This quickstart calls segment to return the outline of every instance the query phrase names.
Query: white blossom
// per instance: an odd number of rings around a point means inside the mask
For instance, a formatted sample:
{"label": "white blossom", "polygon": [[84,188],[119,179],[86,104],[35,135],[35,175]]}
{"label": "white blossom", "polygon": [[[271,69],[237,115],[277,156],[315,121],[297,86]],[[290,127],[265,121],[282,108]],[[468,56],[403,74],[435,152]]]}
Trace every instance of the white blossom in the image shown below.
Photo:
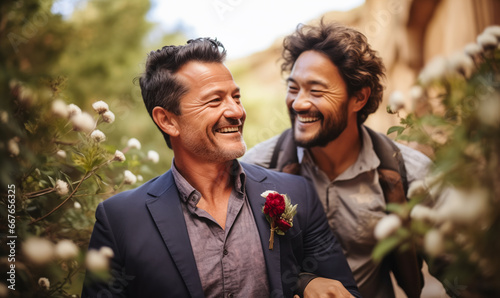
{"label": "white blossom", "polygon": [[23,243],[22,250],[26,257],[34,263],[40,265],[47,263],[53,259],[54,255],[54,247],[53,243],[46,239],[42,238],[35,237],[31,237]]}
{"label": "white blossom", "polygon": [[477,37],[477,43],[481,46],[486,50],[491,48],[495,48],[498,44],[498,42],[497,37],[487,32],[484,32]]}
{"label": "white blossom", "polygon": [[94,102],[92,105],[93,108],[97,113],[102,114],[108,111],[109,111],[109,107],[107,103],[103,101],[96,101],[98,102]]}
{"label": "white blossom", "polygon": [[436,218],[440,221],[451,221],[460,224],[469,224],[483,218],[488,208],[488,193],[483,189],[464,190],[453,188],[448,188],[443,192],[436,205]]}
{"label": "white blossom", "polygon": [[492,35],[498,38],[500,38],[500,26],[498,25],[493,25],[484,29],[483,33],[487,33]]}
{"label": "white blossom", "polygon": [[102,246],[99,251],[99,253],[103,255],[108,258],[112,258],[114,257],[114,253],[112,249],[111,248],[106,246]]}
{"label": "white blossom", "polygon": [[93,271],[100,271],[107,270],[109,267],[109,258],[104,255],[97,250],[93,249],[91,249],[87,252],[86,259],[86,266],[88,270]]}
{"label": "white blossom", "polygon": [[74,202],[74,208],[77,209],[81,209],[81,204],[78,202]]}
{"label": "white blossom", "polygon": [[426,234],[424,238],[424,247],[428,254],[431,256],[435,257],[441,254],[444,250],[444,241],[443,236],[440,231],[435,229],[430,229]]}
{"label": "white blossom", "polygon": [[56,193],[62,196],[62,195],[66,195],[69,191],[67,182],[63,181],[64,180],[57,179],[55,185],[55,187]]}
{"label": "white blossom", "polygon": [[428,207],[423,205],[417,204],[412,209],[410,213],[410,217],[415,220],[428,221],[434,221],[435,211]]}
{"label": "white blossom", "polygon": [[115,117],[114,113],[108,110],[109,111],[104,112],[102,115],[103,121],[107,123],[113,123],[115,119]]}
{"label": "white blossom", "polygon": [[147,154],[147,156],[148,160],[149,160],[156,164],[157,163],[159,162],[159,157],[160,159],[158,152],[157,152],[153,150],[149,150]]}
{"label": "white blossom", "polygon": [[135,138],[132,138],[128,140],[127,146],[130,148],[134,148],[139,150],[141,149],[141,145],[140,141]]}
{"label": "white blossom", "polygon": [[82,110],[77,105],[73,104],[69,104],[67,107],[67,110],[70,118],[71,117],[78,115],[82,113]]}
{"label": "white blossom", "polygon": [[55,253],[57,257],[63,260],[71,259],[76,257],[78,255],[79,251],[78,247],[76,246],[74,242],[70,240],[65,239],[58,242],[55,247]]}
{"label": "white blossom", "polygon": [[412,198],[416,196],[420,196],[426,194],[428,191],[427,186],[424,180],[415,180],[410,184],[408,188],[407,195],[408,198]]}
{"label": "white blossom", "polygon": [[127,170],[125,170],[124,173],[124,183],[127,184],[135,184],[137,182],[137,178],[131,171]]}
{"label": "white blossom", "polygon": [[114,156],[113,160],[117,161],[122,162],[126,160],[126,158],[123,152],[122,152],[118,150],[116,150]]}
{"label": "white blossom", "polygon": [[48,290],[50,287],[50,282],[48,278],[42,277],[38,280],[38,285],[42,288],[46,290]]}
{"label": "white blossom", "polygon": [[1,110],[0,113],[0,121],[5,124],[8,123],[9,115],[7,112],[8,111]]}
{"label": "white blossom", "polygon": [[434,81],[442,79],[445,75],[447,70],[447,64],[445,58],[441,56],[437,56],[428,63],[426,65],[420,74],[419,79],[424,86],[429,84]]}
{"label": "white blossom", "polygon": [[483,48],[479,45],[476,43],[468,43],[464,48],[464,53],[472,57],[474,57],[482,53],[483,52]]}
{"label": "white blossom", "polygon": [[143,182],[143,176],[141,175],[137,175],[137,180],[141,182],[142,180]]}
{"label": "white blossom", "polygon": [[11,154],[13,156],[18,156],[20,152],[20,149],[18,143],[18,138],[14,137],[15,138],[10,139],[7,144],[8,150]]}
{"label": "white blossom", "polygon": [[76,115],[71,117],[71,121],[73,125],[73,128],[78,131],[82,131],[87,133],[91,131],[95,128],[95,122],[93,117],[89,114],[85,112]]}
{"label": "white blossom", "polygon": [[467,78],[469,78],[475,68],[474,62],[471,57],[462,52],[456,52],[450,56],[448,62],[449,67],[450,71],[457,71],[461,73]]}
{"label": "white blossom", "polygon": [[422,87],[418,85],[413,85],[409,90],[409,95],[412,100],[417,100],[421,99],[424,95],[424,90]]}
{"label": "white blossom", "polygon": [[389,214],[381,219],[377,224],[374,231],[374,235],[376,239],[381,240],[386,238],[393,234],[401,225],[402,224],[401,220],[398,215],[393,214]]}
{"label": "white blossom", "polygon": [[91,136],[91,138],[97,142],[101,142],[106,140],[106,138],[105,134],[101,131],[97,129],[93,131],[90,136]]}
{"label": "white blossom", "polygon": [[63,100],[59,99],[58,99],[52,102],[52,111],[55,115],[63,118],[67,118],[69,115],[68,108],[66,104]]}
{"label": "white blossom", "polygon": [[398,90],[392,92],[389,98],[389,109],[391,113],[395,113],[397,112],[404,107],[405,103],[405,101],[404,96],[402,92]]}
{"label": "white blossom", "polygon": [[57,156],[63,159],[64,159],[68,156],[67,155],[66,151],[62,150],[58,150],[56,153]]}

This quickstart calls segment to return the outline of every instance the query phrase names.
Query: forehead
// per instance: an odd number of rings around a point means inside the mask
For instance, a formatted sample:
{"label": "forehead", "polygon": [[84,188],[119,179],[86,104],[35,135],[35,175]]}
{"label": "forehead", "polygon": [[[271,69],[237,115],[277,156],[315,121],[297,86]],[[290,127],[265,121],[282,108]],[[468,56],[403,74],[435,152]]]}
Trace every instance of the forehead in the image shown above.
{"label": "forehead", "polygon": [[309,50],[302,53],[295,62],[289,77],[294,81],[312,82],[320,80],[321,81],[329,84],[329,85],[333,83],[338,84],[339,82],[344,83],[343,78],[342,78],[336,65],[324,54],[313,50]]}
{"label": "forehead", "polygon": [[176,72],[176,76],[190,91],[193,90],[214,87],[221,85],[231,85],[236,86],[230,72],[224,64],[220,63],[211,63],[195,61],[190,61],[184,65]]}

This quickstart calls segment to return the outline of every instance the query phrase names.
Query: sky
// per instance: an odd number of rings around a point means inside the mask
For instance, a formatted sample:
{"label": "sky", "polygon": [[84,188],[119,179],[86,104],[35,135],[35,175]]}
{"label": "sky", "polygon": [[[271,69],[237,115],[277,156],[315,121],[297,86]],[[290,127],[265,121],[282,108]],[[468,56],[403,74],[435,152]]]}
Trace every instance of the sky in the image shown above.
{"label": "sky", "polygon": [[313,19],[320,17],[323,13],[334,10],[345,11],[363,4],[364,0],[237,0],[179,0],[175,1],[157,0],[152,0],[152,7],[148,15],[149,20],[159,23],[163,31],[168,32],[181,28],[186,34],[187,38],[206,37],[216,38],[223,43],[227,51],[227,59],[237,59],[268,48],[277,39],[292,32],[299,23],[306,23]]}

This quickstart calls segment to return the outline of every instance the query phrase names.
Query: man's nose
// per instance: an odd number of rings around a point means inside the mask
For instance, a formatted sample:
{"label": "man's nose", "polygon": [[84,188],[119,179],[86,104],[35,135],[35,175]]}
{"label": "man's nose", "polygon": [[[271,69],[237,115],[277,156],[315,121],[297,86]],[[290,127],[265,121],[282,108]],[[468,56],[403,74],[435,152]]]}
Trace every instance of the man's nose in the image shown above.
{"label": "man's nose", "polygon": [[224,112],[224,116],[227,118],[240,119],[244,117],[245,113],[244,107],[242,106],[241,102],[238,102],[231,98],[226,101],[226,108]]}
{"label": "man's nose", "polygon": [[310,109],[311,105],[311,103],[305,93],[306,92],[300,91],[299,91],[294,99],[293,98],[292,107],[293,109],[298,112],[302,111],[306,111]]}

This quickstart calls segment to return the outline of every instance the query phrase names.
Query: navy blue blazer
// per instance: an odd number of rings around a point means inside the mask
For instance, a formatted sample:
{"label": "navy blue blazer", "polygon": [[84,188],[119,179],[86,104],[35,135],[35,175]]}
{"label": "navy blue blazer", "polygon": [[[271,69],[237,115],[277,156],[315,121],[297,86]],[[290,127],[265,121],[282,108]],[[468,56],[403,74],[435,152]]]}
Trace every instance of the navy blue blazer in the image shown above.
{"label": "navy blue blazer", "polygon": [[[96,221],[88,249],[98,249],[104,245],[113,249],[114,257],[111,262],[113,279],[105,283],[93,283],[88,273],[81,297],[204,297],[181,206],[181,201],[171,171],[149,181],[138,188],[120,193],[99,204],[96,211]],[[338,280],[356,297],[360,297],[357,287],[340,245],[329,229],[324,211],[314,190],[303,177],[270,171],[256,166],[242,163],[246,176],[246,192],[260,236],[270,288],[270,297],[293,297],[299,272],[311,272],[317,275]],[[270,225],[261,210],[266,200],[260,194],[267,190],[272,190],[288,194],[293,204],[298,204],[297,213],[293,221],[293,227],[282,236],[275,235],[274,250],[269,250]]]}

